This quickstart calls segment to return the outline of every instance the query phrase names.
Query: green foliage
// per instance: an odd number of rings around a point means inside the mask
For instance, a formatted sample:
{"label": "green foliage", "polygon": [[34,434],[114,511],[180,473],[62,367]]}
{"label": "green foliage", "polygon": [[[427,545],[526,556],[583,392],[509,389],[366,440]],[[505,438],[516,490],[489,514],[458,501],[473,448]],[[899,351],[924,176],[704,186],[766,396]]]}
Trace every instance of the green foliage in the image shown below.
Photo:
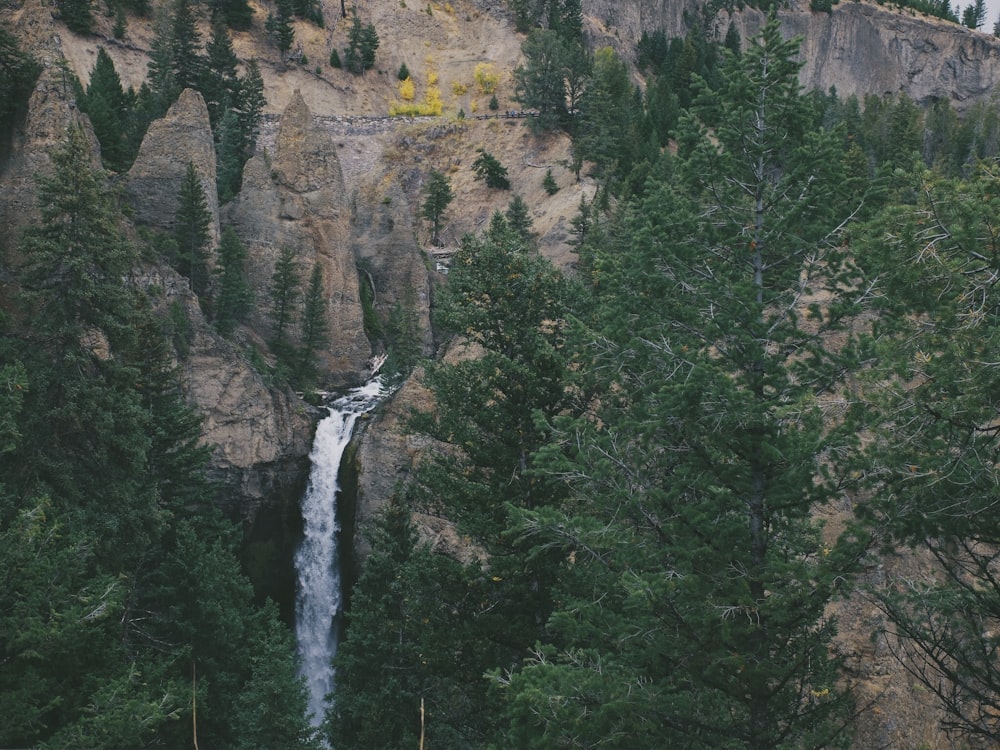
{"label": "green foliage", "polygon": [[993,657],[995,624],[1000,620],[1000,598],[994,579],[1000,529],[990,508],[995,504],[997,373],[989,353],[995,351],[998,333],[995,238],[990,227],[998,207],[1000,179],[995,164],[982,164],[968,180],[945,179],[920,170],[908,178],[910,202],[885,209],[859,236],[858,257],[878,283],[879,323],[870,343],[872,371],[866,375],[854,426],[872,437],[861,460],[846,468],[858,471],[872,500],[861,509],[887,548],[904,545],[926,551],[938,564],[934,570],[878,592],[889,623],[885,635],[916,678],[937,698],[951,726],[964,736],[994,742],[998,731],[991,715],[999,700],[997,663]]}
{"label": "green foliage", "polygon": [[495,586],[477,565],[468,567],[419,545],[405,509],[394,503],[387,508],[373,530],[372,542],[377,551],[367,558],[362,577],[356,585],[346,623],[349,636],[341,645],[336,656],[338,695],[330,715],[331,745],[358,749],[417,746],[421,734],[420,710],[424,703],[427,745],[460,748],[481,747],[488,733],[490,716],[481,709],[487,704],[484,671],[496,657],[495,647],[476,636],[484,619],[499,627],[501,623],[484,608]]}
{"label": "green foliage", "polygon": [[78,34],[89,34],[93,27],[94,21],[91,0],[57,0],[57,5],[60,17],[70,30]]}
{"label": "green foliage", "polygon": [[171,32],[169,42],[170,57],[175,83],[179,91],[188,88],[200,90],[206,64],[205,58],[200,54],[201,40],[193,7],[190,0],[173,0],[172,11]]}
{"label": "green foliage", "polygon": [[523,242],[529,245],[535,241],[535,234],[532,230],[532,222],[527,205],[523,199],[519,194],[515,194],[509,203],[505,216],[508,225],[511,231],[515,233]]}
{"label": "green foliage", "polygon": [[40,69],[39,65],[31,55],[22,51],[15,36],[8,29],[4,20],[0,25],[0,133],[6,133],[16,115],[24,108]]}
{"label": "green foliage", "polygon": [[215,270],[218,279],[217,292],[214,307],[214,325],[222,336],[229,336],[238,324],[243,321],[250,311],[253,303],[253,292],[246,278],[244,268],[246,257],[246,249],[231,227],[223,227],[218,252],[218,259]]}
{"label": "green foliage", "polygon": [[410,77],[410,73],[408,68],[405,62],[403,62],[400,67],[397,73],[397,79],[400,81],[404,81]]}
{"label": "green foliage", "polygon": [[193,163],[189,161],[178,194],[178,208],[174,218],[174,229],[173,233],[177,248],[177,271],[190,280],[191,287],[204,306],[207,302],[206,296],[209,289],[210,277],[208,262],[211,223],[212,219],[207,206],[207,201],[202,183]]}
{"label": "green foliage", "polygon": [[543,130],[570,126],[570,112],[575,111],[590,72],[590,58],[582,45],[565,41],[556,31],[534,29],[521,46],[525,62],[514,70],[514,100],[523,104],[527,108],[537,110],[538,116],[532,120],[532,127]]}
{"label": "green foliage", "polygon": [[329,63],[332,68],[338,69],[342,68],[342,63],[338,52],[336,48],[332,48],[330,54]]}
{"label": "green foliage", "polygon": [[[115,748],[160,745],[178,747],[191,742],[192,689],[197,691],[199,740],[213,747],[261,746],[312,747],[301,684],[295,676],[294,654],[271,609],[257,610],[235,555],[235,532],[210,509],[211,488],[203,471],[209,448],[200,444],[199,418],[183,402],[163,323],[152,314],[143,296],[125,284],[138,255],[128,243],[120,213],[102,173],[92,169],[87,139],[73,126],[53,153],[54,175],[39,180],[40,223],[27,228],[19,248],[23,263],[17,270],[18,295],[25,312],[15,336],[3,329],[1,382],[12,390],[1,395],[4,418],[0,425],[0,567],[12,577],[0,593],[0,745]],[[258,701],[268,695],[268,711],[262,717]]]}
{"label": "green foliage", "polygon": [[130,90],[127,94],[124,90],[112,59],[102,46],[98,51],[97,58],[84,96],[78,98],[81,109],[88,115],[101,148],[102,160],[106,168],[120,172],[125,170],[130,166],[135,154],[126,130],[130,127],[137,96]]}
{"label": "green foliage", "polygon": [[547,169],[545,176],[543,179],[542,186],[548,195],[552,196],[559,191],[559,187],[552,173],[551,169]]}
{"label": "green foliage", "polygon": [[374,66],[376,52],[379,46],[380,40],[373,24],[362,24],[356,8],[353,8],[351,26],[348,33],[348,44],[344,57],[344,64],[347,70],[357,75],[361,74]]}
{"label": "green foliage", "polygon": [[475,174],[475,179],[484,181],[487,187],[499,189],[509,189],[510,185],[506,168],[491,154],[480,147],[477,151],[480,155],[473,161],[472,168]]}
{"label": "green foliage", "polygon": [[271,313],[273,329],[273,341],[276,348],[288,349],[287,333],[296,318],[297,303],[301,295],[301,280],[295,258],[295,252],[293,248],[286,246],[281,248],[271,280],[270,291]]}
{"label": "green foliage", "polygon": [[316,262],[311,271],[309,285],[304,298],[301,329],[301,340],[297,373],[300,382],[310,383],[315,374],[315,358],[317,351],[328,341],[327,318],[327,305],[325,296],[321,266]]}
{"label": "green foliage", "polygon": [[276,12],[268,14],[265,24],[265,29],[274,41],[284,60],[294,41],[294,29],[291,22],[293,13],[291,0],[276,0]]}
{"label": "green foliage", "polygon": [[432,224],[431,240],[432,244],[436,245],[440,244],[439,232],[441,224],[445,217],[444,213],[454,198],[449,178],[433,168],[428,175],[423,191],[425,198],[421,206],[421,216]]}
{"label": "green foliage", "polygon": [[224,113],[230,108],[239,106],[239,79],[237,71],[238,62],[227,27],[221,18],[216,18],[212,26],[212,35],[206,47],[206,67],[200,89],[208,108],[213,132],[217,133]]}
{"label": "green foliage", "polygon": [[120,284],[136,257],[134,249],[123,240],[115,195],[108,187],[103,174],[92,170],[86,137],[78,126],[69,126],[65,140],[52,154],[54,175],[37,180],[42,222],[28,228],[21,243],[26,258],[20,277],[24,299],[28,303],[35,328],[53,335],[60,342],[75,342],[91,327],[108,333],[120,333],[129,326],[122,313],[128,293]]}
{"label": "green foliage", "polygon": [[[843,201],[838,140],[811,128],[812,106],[799,92],[796,44],[784,41],[773,19],[740,58],[728,59],[721,91],[681,118],[677,162],[624,207],[614,233],[598,244],[589,239],[595,316],[570,334],[572,391],[581,400],[549,422],[552,443],[533,457],[546,476],[563,478],[570,498],[560,507],[527,508],[513,515],[522,539],[534,549],[574,561],[559,578],[559,599],[542,644],[520,670],[496,677],[506,689],[512,744],[547,746],[672,747],[816,748],[843,745],[842,729],[851,701],[840,689],[829,647],[835,628],[824,611],[840,580],[850,576],[855,548],[851,539],[825,547],[811,513],[838,498],[837,488],[816,480],[826,455],[851,448],[850,436],[828,429],[816,400],[850,363],[850,349],[827,350],[818,331],[839,330],[853,309],[848,287],[858,274],[840,249],[835,230],[852,209]],[[800,303],[804,285],[831,301],[823,311]]]}

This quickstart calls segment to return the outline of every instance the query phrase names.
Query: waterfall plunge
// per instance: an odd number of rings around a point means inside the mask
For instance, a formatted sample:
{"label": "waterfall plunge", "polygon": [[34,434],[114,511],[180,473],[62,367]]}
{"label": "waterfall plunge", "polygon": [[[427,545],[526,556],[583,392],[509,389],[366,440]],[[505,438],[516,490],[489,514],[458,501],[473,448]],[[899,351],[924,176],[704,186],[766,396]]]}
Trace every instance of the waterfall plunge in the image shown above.
{"label": "waterfall plunge", "polygon": [[297,577],[296,628],[301,674],[306,678],[309,694],[309,708],[313,725],[319,726],[328,707],[327,698],[334,688],[334,673],[332,662],[337,646],[337,622],[341,604],[340,570],[338,552],[337,496],[340,490],[338,479],[340,463],[359,416],[373,409],[385,394],[381,381],[377,378],[328,405],[329,415],[318,424],[310,457],[312,464],[308,485],[302,504],[304,539],[294,558]]}

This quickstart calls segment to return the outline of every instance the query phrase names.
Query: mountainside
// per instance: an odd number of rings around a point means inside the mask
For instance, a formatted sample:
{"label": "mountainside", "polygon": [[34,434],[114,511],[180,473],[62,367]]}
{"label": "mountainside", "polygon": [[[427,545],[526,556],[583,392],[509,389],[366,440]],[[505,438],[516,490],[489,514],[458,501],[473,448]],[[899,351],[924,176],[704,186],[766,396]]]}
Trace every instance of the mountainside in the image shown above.
{"label": "mountainside", "polygon": [[[245,277],[255,302],[230,335],[216,330],[209,296],[195,294],[193,282],[149,248],[128,283],[146,292],[157,319],[175,334],[171,361],[179,367],[184,398],[203,418],[200,441],[211,450],[210,475],[221,482],[217,502],[244,530],[244,561],[259,597],[272,596],[289,616],[290,557],[299,530],[297,513],[317,411],[288,384],[291,355],[283,349],[274,311],[275,279],[289,250],[304,300],[310,274],[316,269],[325,338],[308,367],[305,391],[340,388],[369,378],[373,359],[405,349],[413,360],[438,356],[444,334],[433,326],[436,295],[448,279],[448,263],[467,235],[481,234],[516,195],[523,198],[540,254],[569,276],[577,274],[578,212],[609,188],[607,175],[574,163],[573,143],[565,132],[535,132],[515,96],[514,69],[524,61],[521,35],[505,3],[477,0],[427,3],[377,0],[357,6],[361,20],[374,25],[380,40],[374,67],[359,76],[330,65],[331,50],[344,50],[351,25],[335,0],[322,0],[323,26],[296,19],[291,59],[284,59],[263,28],[272,4],[255,2],[252,28],[231,34],[242,72],[252,58],[260,64],[266,101],[256,149],[245,164],[239,193],[221,202],[216,193],[217,155],[208,103],[190,88],[146,131],[133,166],[109,180],[129,208],[129,236],[174,232],[189,163],[204,191],[212,248],[231,230],[246,249]],[[784,35],[801,37],[801,83],[808,88],[861,97],[906,95],[922,106],[946,99],[958,113],[992,99],[1000,78],[1000,39],[953,24],[869,2],[840,2],[828,13],[810,11],[807,2],[795,0],[777,13]],[[87,85],[100,48],[107,50],[124,85],[138,89],[145,80],[154,40],[153,20],[130,16],[122,40],[112,34],[113,18],[97,12],[94,35],[73,34],[44,0],[0,8],[0,16],[42,64],[41,74],[0,166],[0,251],[8,270],[20,262],[16,233],[38,220],[36,175],[52,175],[51,153],[68,122],[80,122],[98,166],[101,152],[90,119],[80,111],[68,73]],[[940,716],[883,642],[868,641],[884,615],[863,596],[830,603],[843,622],[835,646],[868,704],[857,724],[854,747],[964,747],[938,731]],[[354,453],[359,527],[371,520],[419,464],[443,444],[407,432],[411,409],[434,410],[420,367],[382,411],[364,424]],[[702,4],[664,0],[582,0],[583,36],[591,50],[610,45],[628,64],[629,81],[643,88],[648,76],[636,67],[636,46],[645,31],[683,37]],[[426,512],[414,517],[419,534],[447,556],[469,564],[486,558],[449,520]],[[445,174],[454,193],[435,246],[422,208],[431,171]],[[441,116],[389,117],[390,108],[404,98],[397,72],[407,66],[419,101],[436,88],[442,100]],[[732,25],[746,41],[765,25],[766,14],[749,7],[706,20],[718,42]],[[926,574],[931,565],[917,555],[875,563],[864,575],[876,585],[887,575]],[[472,169],[478,152],[493,154],[507,169],[510,191],[488,187]],[[497,76],[495,93],[478,84],[482,65]],[[198,26],[204,41],[211,31],[204,11]],[[370,551],[359,530],[354,543],[362,553]],[[13,307],[0,285],[0,310]],[[828,526],[841,529],[843,517],[831,515]]]}

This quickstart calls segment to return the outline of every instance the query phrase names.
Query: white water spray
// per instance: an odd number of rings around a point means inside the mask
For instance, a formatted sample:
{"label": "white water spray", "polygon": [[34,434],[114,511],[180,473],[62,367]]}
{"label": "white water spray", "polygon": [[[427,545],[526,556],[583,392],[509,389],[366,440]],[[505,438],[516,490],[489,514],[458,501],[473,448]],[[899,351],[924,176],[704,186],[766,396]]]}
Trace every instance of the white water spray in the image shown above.
{"label": "white water spray", "polygon": [[359,416],[373,409],[385,394],[381,381],[377,378],[328,405],[329,415],[318,424],[310,457],[312,464],[308,485],[302,504],[304,539],[295,556],[295,567],[297,572],[296,625],[300,670],[307,682],[312,725],[319,726],[328,707],[327,697],[334,689],[334,673],[332,662],[337,646],[337,621],[341,606],[340,568],[338,551],[337,496],[340,490],[338,477],[341,460]]}

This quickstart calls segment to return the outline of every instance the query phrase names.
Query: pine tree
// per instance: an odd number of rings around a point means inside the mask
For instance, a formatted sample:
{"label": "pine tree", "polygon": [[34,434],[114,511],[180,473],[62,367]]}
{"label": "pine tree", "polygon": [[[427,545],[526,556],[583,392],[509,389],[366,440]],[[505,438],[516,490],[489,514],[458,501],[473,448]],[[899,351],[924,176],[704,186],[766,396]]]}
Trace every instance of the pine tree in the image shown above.
{"label": "pine tree", "polygon": [[35,327],[65,342],[78,342],[84,331],[92,327],[108,332],[120,331],[128,324],[122,316],[127,294],[120,283],[136,258],[135,250],[122,239],[119,210],[102,174],[93,169],[86,137],[78,126],[70,125],[65,139],[51,155],[55,174],[38,180],[39,199],[42,221],[27,230],[21,244],[26,260],[21,270],[20,279]]}
{"label": "pine tree", "polygon": [[70,30],[79,34],[89,34],[92,30],[94,21],[91,0],[57,0],[57,6],[59,10],[60,16]]}
{"label": "pine tree", "polygon": [[344,64],[349,71],[356,74],[362,74],[374,65],[375,57],[380,41],[373,24],[363,24],[355,7],[352,11],[352,20],[351,27],[348,33],[348,45],[345,51]]}
{"label": "pine tree", "polygon": [[207,56],[204,75],[200,88],[208,108],[213,132],[217,132],[225,112],[229,108],[238,106],[239,82],[237,71],[238,61],[227,28],[221,19],[216,18],[212,27],[212,35],[206,48]]}
{"label": "pine tree", "polygon": [[25,105],[39,71],[40,67],[31,55],[22,51],[15,36],[9,31],[5,20],[0,23],[0,132],[6,132],[15,114]]}
{"label": "pine tree", "polygon": [[[207,202],[201,180],[192,161],[189,162],[181,183],[178,195],[178,209],[175,215],[173,235],[177,245],[177,270],[189,279],[192,289],[200,298],[204,298],[209,289],[210,281],[208,258],[212,217],[208,209]],[[203,306],[208,300],[201,299]]]}
{"label": "pine tree", "polygon": [[288,329],[295,319],[296,305],[301,293],[300,286],[301,282],[296,265],[294,249],[286,246],[281,249],[271,281],[270,294],[272,323],[274,331],[273,339],[277,348],[287,347],[286,337]]}
{"label": "pine tree", "polygon": [[1000,383],[993,363],[1000,323],[998,318],[996,238],[991,228],[997,210],[1000,178],[995,165],[983,163],[968,181],[944,179],[922,170],[908,178],[905,191],[916,198],[907,205],[888,207],[859,236],[856,252],[872,278],[878,279],[879,327],[871,343],[872,370],[864,379],[853,426],[868,436],[864,458],[846,467],[863,478],[867,501],[859,508],[887,547],[915,547],[937,562],[933,568],[874,590],[889,621],[883,635],[910,674],[938,701],[946,716],[942,724],[973,743],[994,744],[1000,736],[995,713],[1000,704],[1000,669],[995,658],[996,626],[1000,619],[1000,596],[996,576],[1000,535],[996,506],[997,407]]}
{"label": "pine tree", "polygon": [[147,79],[140,90],[139,103],[144,121],[148,123],[163,116],[179,95],[181,90],[174,70],[172,44],[172,35],[170,17],[164,14],[158,17],[154,26],[154,34],[147,73]]}
{"label": "pine tree", "polygon": [[294,29],[291,23],[292,17],[291,0],[276,0],[276,12],[269,13],[265,23],[265,28],[274,41],[281,55],[283,64],[294,40]]}
{"label": "pine tree", "polygon": [[[541,551],[556,545],[572,560],[561,591],[577,590],[550,619],[551,644],[537,648],[528,665],[506,681],[514,746],[542,733],[554,744],[613,744],[617,727],[626,726],[634,747],[721,746],[747,749],[829,747],[838,742],[849,705],[828,647],[835,628],[824,612],[841,576],[849,576],[855,548],[822,540],[811,513],[838,495],[818,479],[827,452],[850,447],[849,437],[829,429],[816,399],[837,382],[850,354],[827,348],[822,333],[837,329],[852,308],[846,290],[858,276],[840,249],[836,231],[850,211],[842,202],[838,140],[810,129],[812,107],[799,91],[796,43],[784,41],[773,18],[740,58],[729,57],[723,76],[724,90],[688,114],[680,127],[677,171],[629,205],[608,247],[596,247],[590,273],[597,295],[598,331],[582,331],[578,351],[580,380],[567,390],[581,394],[579,418],[555,417],[552,444],[534,462],[567,482],[573,498],[565,508],[521,512],[520,533]],[[821,289],[831,297],[827,308],[806,304],[803,297]]]}
{"label": "pine tree", "polygon": [[100,47],[85,96],[81,97],[80,106],[90,119],[96,136],[101,146],[101,156],[106,168],[116,171],[122,171],[130,166],[131,159],[126,141],[126,132],[129,122],[132,97],[127,97],[113,62],[104,47]]}
{"label": "pine tree", "polygon": [[245,75],[240,79],[238,119],[242,141],[244,160],[250,158],[256,150],[257,138],[263,111],[266,105],[263,79],[256,59],[252,59],[247,63]]}
{"label": "pine tree", "polygon": [[449,179],[439,171],[432,169],[428,175],[424,190],[425,199],[421,207],[421,216],[432,223],[431,244],[440,245],[439,231],[441,223],[445,217],[444,213],[454,198]]}
{"label": "pine tree", "polygon": [[306,291],[303,304],[298,374],[303,381],[311,381],[315,372],[315,354],[327,341],[327,305],[325,296],[321,266],[317,262],[311,271],[309,285]]}
{"label": "pine tree", "polygon": [[472,168],[475,175],[475,179],[484,181],[487,187],[499,189],[510,189],[507,169],[489,152],[480,148],[476,151],[480,154],[472,163]]}
{"label": "pine tree", "polygon": [[514,70],[514,99],[527,108],[537,110],[538,116],[532,120],[532,126],[547,131],[561,126],[566,122],[567,114],[565,78],[565,65],[567,57],[567,46],[555,31],[534,29],[522,44],[522,52],[526,61]]}
{"label": "pine tree", "polygon": [[246,30],[250,28],[254,11],[245,0],[216,0],[213,4],[213,20],[221,20],[230,28],[241,30]]}
{"label": "pine tree", "polygon": [[200,53],[201,39],[197,27],[191,0],[174,0],[172,8],[172,17],[169,46],[174,80],[179,91],[188,88],[199,90],[204,74],[205,61]]}
{"label": "pine tree", "polygon": [[519,194],[515,194],[509,203],[505,215],[509,226],[512,231],[520,237],[523,242],[530,246],[534,241],[535,235],[532,229],[532,222],[527,205],[523,199]]}
{"label": "pine tree", "polygon": [[232,227],[225,227],[222,231],[215,271],[218,279],[217,286],[218,290],[214,306],[214,325],[222,336],[228,336],[250,311],[253,300],[253,292],[245,276],[244,267],[247,252]]}

